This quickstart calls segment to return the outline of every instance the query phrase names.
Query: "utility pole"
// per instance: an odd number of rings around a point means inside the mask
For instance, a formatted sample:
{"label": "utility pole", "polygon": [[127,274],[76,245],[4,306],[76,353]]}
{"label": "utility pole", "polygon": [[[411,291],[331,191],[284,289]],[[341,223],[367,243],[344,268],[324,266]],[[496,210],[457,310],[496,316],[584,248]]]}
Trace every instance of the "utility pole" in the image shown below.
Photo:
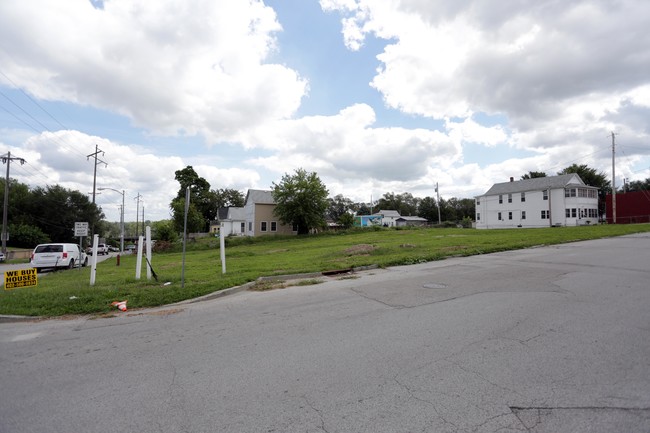
{"label": "utility pole", "polygon": [[[133,199],[137,200],[136,209],[136,229],[135,234],[136,232],[136,238],[139,234],[139,226],[138,222],[139,214],[139,205],[141,197],[142,197],[138,191],[138,195]],[[143,220],[143,224],[144,226],[144,222]]]}
{"label": "utility pole", "polygon": [[612,145],[612,220],[615,225],[616,223],[616,192],[615,169],[615,133],[611,131]]}
{"label": "utility pole", "polygon": [[98,155],[101,153],[103,157],[105,153],[100,149],[99,150],[98,145],[96,145],[96,149],[94,153],[87,155],[87,159],[88,161],[90,157],[93,157],[95,161],[94,168],[93,186],[92,197],[92,203],[95,204],[96,178],[97,169],[97,165],[101,163],[105,164],[105,167],[107,167],[107,163],[105,161],[98,159]]}
{"label": "utility pole", "polygon": [[7,223],[8,225],[8,200],[9,194],[10,172],[10,165],[11,161],[15,160],[20,161],[22,166],[26,161],[22,158],[16,157],[11,157],[11,153],[9,152],[6,154],[1,156],[2,162],[7,164],[6,174],[5,181],[4,204],[3,209],[3,220],[1,237],[2,239],[2,251],[6,258],[7,253],[6,244],[8,236]]}
{"label": "utility pole", "polygon": [[440,201],[439,190],[438,186],[438,182],[436,182],[435,193],[436,191],[437,197],[438,216],[438,223],[440,226],[441,222],[441,218]]}

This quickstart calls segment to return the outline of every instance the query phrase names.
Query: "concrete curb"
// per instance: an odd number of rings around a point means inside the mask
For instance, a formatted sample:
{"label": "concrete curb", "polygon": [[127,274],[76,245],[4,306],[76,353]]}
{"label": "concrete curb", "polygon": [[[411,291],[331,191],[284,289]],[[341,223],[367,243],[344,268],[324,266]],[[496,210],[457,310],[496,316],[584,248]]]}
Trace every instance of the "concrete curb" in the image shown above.
{"label": "concrete curb", "polygon": [[[172,304],[162,305],[154,308],[159,308],[183,305],[191,304],[215,299],[245,291],[260,282],[278,281],[282,281],[340,275],[347,273],[361,272],[367,270],[377,269],[379,265],[369,265],[348,269],[296,274],[292,274],[260,277],[252,282],[226,289],[221,290],[199,297],[182,301]],[[0,323],[28,322],[32,321],[47,320],[39,316],[0,315]],[[55,315],[46,319],[58,319]]]}

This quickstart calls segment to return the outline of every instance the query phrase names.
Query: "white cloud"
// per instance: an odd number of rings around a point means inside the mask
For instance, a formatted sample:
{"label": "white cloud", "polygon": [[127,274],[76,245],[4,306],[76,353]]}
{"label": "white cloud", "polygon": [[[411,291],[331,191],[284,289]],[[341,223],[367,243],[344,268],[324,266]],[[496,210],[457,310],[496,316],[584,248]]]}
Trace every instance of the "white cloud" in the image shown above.
{"label": "white cloud", "polygon": [[[59,131],[54,133],[48,132],[33,136],[15,153],[25,159],[27,164],[12,171],[12,177],[23,183],[33,186],[58,185],[87,194],[91,197],[92,191],[95,160],[74,150],[72,143],[91,150],[96,143],[104,153],[97,156],[100,160],[109,161],[108,165],[102,164],[97,165],[96,187],[112,188],[120,191],[125,190],[125,214],[128,220],[136,220],[136,203],[134,199],[139,193],[142,197],[141,205],[146,206],[145,218],[156,220],[169,218],[169,204],[179,187],[173,176],[174,171],[185,167],[182,158],[157,156],[137,146],[118,144],[109,140],[75,131]],[[101,191],[97,189],[95,198],[111,221],[119,221],[118,205],[121,205],[122,196],[112,191]]]}
{"label": "white cloud", "polygon": [[3,71],[15,83],[40,99],[66,101],[101,108],[127,116],[137,125],[159,134],[202,134],[211,143],[227,139],[238,131],[274,119],[288,118],[296,111],[306,90],[306,82],[294,71],[282,65],[266,63],[267,56],[275,47],[274,33],[282,30],[273,10],[256,1],[198,0],[190,3],[167,0],[138,1],[118,0],[105,1],[103,9],[96,9],[87,1],[52,2],[45,0],[31,0],[22,2],[0,2],[0,36],[4,47],[0,55]]}
{"label": "white cloud", "polygon": [[248,134],[240,136],[240,141],[250,147],[262,147],[276,152],[273,156],[255,159],[253,163],[278,173],[291,172],[296,167],[302,167],[333,179],[357,179],[366,177],[382,181],[406,181],[424,176],[431,165],[448,165],[459,159],[461,145],[460,141],[453,141],[443,133],[424,129],[373,127],[375,120],[374,110],[364,103],[345,108],[336,116],[314,116],[293,120],[285,120],[264,126]]}
{"label": "white cloud", "polygon": [[[555,145],[570,145],[578,134],[594,135],[608,129],[626,129],[626,119],[606,116],[630,99],[637,104],[647,104],[650,63],[650,37],[646,29],[650,3],[632,0],[610,1],[578,0],[558,3],[550,1],[520,0],[514,2],[486,1],[432,2],[421,0],[357,0],[353,2],[320,2],[327,11],[338,11],[343,15],[344,31],[359,47],[368,34],[391,41],[378,58],[383,64],[371,84],[381,92],[387,104],[406,113],[442,119],[470,117],[474,113],[501,114],[508,119],[508,127],[520,135],[518,145],[526,148],[547,147],[549,141],[534,132],[541,130],[567,131],[557,135]],[[650,119],[635,125],[635,136],[650,129]],[[634,96],[645,102],[633,101]]]}

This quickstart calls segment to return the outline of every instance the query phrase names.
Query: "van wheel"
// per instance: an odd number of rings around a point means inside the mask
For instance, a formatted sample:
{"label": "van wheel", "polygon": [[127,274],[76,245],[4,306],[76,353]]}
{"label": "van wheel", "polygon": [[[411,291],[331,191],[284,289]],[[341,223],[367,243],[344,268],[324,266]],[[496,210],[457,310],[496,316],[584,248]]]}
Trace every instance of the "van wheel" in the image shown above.
{"label": "van wheel", "polygon": [[71,259],[68,266],[68,269],[73,269],[74,267],[74,259]]}
{"label": "van wheel", "polygon": [[88,259],[87,257],[84,259],[84,263],[83,261],[82,267],[86,267],[88,264]]}

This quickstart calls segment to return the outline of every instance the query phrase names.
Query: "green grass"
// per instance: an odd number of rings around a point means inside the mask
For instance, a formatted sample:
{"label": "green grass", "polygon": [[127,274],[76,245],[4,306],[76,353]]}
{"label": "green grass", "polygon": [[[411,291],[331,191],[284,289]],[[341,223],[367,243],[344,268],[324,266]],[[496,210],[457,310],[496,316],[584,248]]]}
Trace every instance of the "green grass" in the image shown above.
{"label": "green grass", "polygon": [[268,276],[326,271],[373,265],[384,267],[427,262],[454,256],[465,256],[614,236],[650,231],[650,224],[632,225],[600,225],[596,226],[507,230],[438,229],[367,229],[305,237],[245,238],[228,239],[226,250],[227,273],[222,275],[218,243],[213,237],[188,244],[185,274],[185,288],[181,287],[182,254],[178,251],[154,254],[152,264],[160,281],[147,280],[144,262],[141,280],[135,280],[136,255],[121,256],[121,265],[116,267],[116,257],[97,265],[96,284],[90,287],[90,268],[51,273],[38,274],[38,286],[0,291],[0,314],[10,314],[36,316],[58,316],[70,314],[91,314],[117,311],[110,302],[128,300],[128,309],[164,305],[196,297],[253,281],[262,276]]}

